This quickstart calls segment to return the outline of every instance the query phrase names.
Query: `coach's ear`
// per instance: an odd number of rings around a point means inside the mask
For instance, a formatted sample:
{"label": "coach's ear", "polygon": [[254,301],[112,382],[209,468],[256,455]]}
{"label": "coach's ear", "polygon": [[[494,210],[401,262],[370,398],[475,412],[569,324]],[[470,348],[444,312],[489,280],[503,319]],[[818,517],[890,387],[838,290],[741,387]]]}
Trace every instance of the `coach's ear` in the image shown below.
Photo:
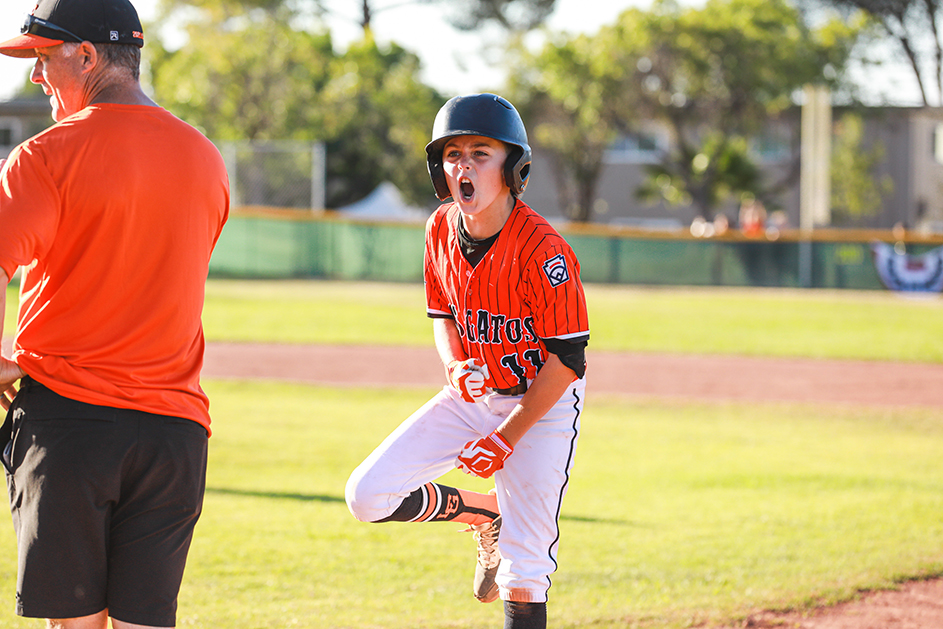
{"label": "coach's ear", "polygon": [[75,54],[79,56],[79,60],[81,65],[81,70],[83,74],[87,74],[99,66],[101,58],[97,49],[90,41],[84,41],[80,43]]}

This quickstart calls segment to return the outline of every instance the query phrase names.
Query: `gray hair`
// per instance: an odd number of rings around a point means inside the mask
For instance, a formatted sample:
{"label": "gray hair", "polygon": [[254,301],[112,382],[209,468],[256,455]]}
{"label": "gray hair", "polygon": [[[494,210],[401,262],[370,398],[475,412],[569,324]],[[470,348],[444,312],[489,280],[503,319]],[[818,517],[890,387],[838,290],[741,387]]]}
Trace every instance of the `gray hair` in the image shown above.
{"label": "gray hair", "polygon": [[[137,45],[128,44],[94,43],[94,45],[100,57],[105,63],[106,67],[130,72],[131,77],[136,81],[140,79],[141,49]],[[63,53],[67,56],[74,55],[80,44],[66,41],[63,45]]]}
{"label": "gray hair", "polygon": [[141,52],[141,48],[133,44],[112,44],[94,44],[99,54],[106,62],[110,66],[127,70],[131,75],[134,80],[139,80],[140,76]]}

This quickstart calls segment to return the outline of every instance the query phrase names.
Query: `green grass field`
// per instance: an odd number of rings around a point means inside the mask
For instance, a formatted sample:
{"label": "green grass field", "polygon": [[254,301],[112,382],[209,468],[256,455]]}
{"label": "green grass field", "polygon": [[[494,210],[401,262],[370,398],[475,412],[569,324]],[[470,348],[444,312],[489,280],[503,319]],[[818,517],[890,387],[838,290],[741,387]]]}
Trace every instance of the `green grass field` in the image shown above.
{"label": "green grass field", "polygon": [[[773,289],[710,289],[642,288],[590,285],[586,287],[592,335],[590,350],[706,353],[933,362],[943,362],[943,300],[939,297],[904,297],[886,292],[777,290]],[[208,283],[204,318],[207,340],[283,342],[288,343],[340,343],[426,346],[431,343],[431,324],[424,314],[423,287],[413,284],[294,281],[264,282],[213,280]],[[9,334],[15,323],[16,292],[10,288],[4,329]]]}
{"label": "green grass field", "polygon": [[[884,292],[640,288],[588,285],[586,289],[592,336],[590,349],[660,352],[681,352],[943,362],[943,298],[907,298]],[[263,341],[291,343],[377,343],[391,345],[430,345],[431,325],[424,315],[424,295],[420,285],[313,282],[292,281],[259,283],[234,281],[211,281],[208,286],[204,319],[208,340]]]}
{"label": "green grass field", "polygon": [[[550,625],[557,628],[690,627],[734,622],[759,609],[801,608],[847,599],[861,589],[891,586],[903,579],[943,575],[943,413],[940,409],[882,409],[800,404],[712,404],[626,400],[612,397],[588,400],[570,492],[561,515],[562,541],[549,607]],[[178,626],[206,628],[481,628],[502,626],[501,607],[476,603],[470,594],[475,542],[456,525],[362,524],[350,517],[342,497],[349,472],[403,419],[430,396],[434,390],[339,389],[274,383],[207,381],[214,421],[206,499],[181,594]],[[905,299],[882,293],[644,289],[589,286],[594,349],[942,361],[941,301]],[[208,339],[430,344],[420,286],[295,283],[212,282],[208,286],[206,325]],[[12,615],[16,548],[10,527],[0,527],[0,600],[0,628],[42,625]],[[443,482],[485,490],[489,482],[452,472]]]}

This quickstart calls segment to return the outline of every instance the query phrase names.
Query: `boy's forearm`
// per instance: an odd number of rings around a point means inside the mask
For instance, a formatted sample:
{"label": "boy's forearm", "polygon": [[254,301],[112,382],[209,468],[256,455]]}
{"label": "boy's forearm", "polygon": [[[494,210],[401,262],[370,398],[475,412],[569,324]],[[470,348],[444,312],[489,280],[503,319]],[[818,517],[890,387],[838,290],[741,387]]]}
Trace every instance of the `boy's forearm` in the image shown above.
{"label": "boy's forearm", "polygon": [[554,354],[549,354],[549,358],[538,373],[519,403],[496,431],[513,446],[557,403],[575,377],[574,372],[563,364]]}
{"label": "boy's forearm", "polygon": [[449,363],[455,360],[465,360],[466,358],[464,350],[458,330],[453,320],[444,318],[435,318],[433,322],[435,345],[440,358],[445,366],[448,367]]}

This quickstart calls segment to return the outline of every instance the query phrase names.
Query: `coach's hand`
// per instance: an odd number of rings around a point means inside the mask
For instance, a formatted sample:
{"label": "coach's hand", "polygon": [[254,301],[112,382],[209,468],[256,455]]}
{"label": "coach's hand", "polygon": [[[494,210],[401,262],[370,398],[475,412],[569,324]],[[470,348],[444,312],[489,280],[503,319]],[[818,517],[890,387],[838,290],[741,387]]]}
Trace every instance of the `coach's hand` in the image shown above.
{"label": "coach's hand", "polygon": [[448,373],[451,386],[460,392],[464,401],[473,403],[487,396],[487,390],[484,384],[488,376],[487,365],[480,365],[475,358],[462,361],[454,360],[448,364]]}
{"label": "coach's hand", "polygon": [[17,364],[5,358],[0,357],[0,406],[4,411],[8,410],[17,391],[14,385],[16,381],[26,375]]}
{"label": "coach's hand", "polygon": [[505,460],[513,453],[513,447],[496,431],[481,440],[467,442],[456,460],[456,467],[466,473],[483,478],[489,478],[497,471],[503,468]]}

